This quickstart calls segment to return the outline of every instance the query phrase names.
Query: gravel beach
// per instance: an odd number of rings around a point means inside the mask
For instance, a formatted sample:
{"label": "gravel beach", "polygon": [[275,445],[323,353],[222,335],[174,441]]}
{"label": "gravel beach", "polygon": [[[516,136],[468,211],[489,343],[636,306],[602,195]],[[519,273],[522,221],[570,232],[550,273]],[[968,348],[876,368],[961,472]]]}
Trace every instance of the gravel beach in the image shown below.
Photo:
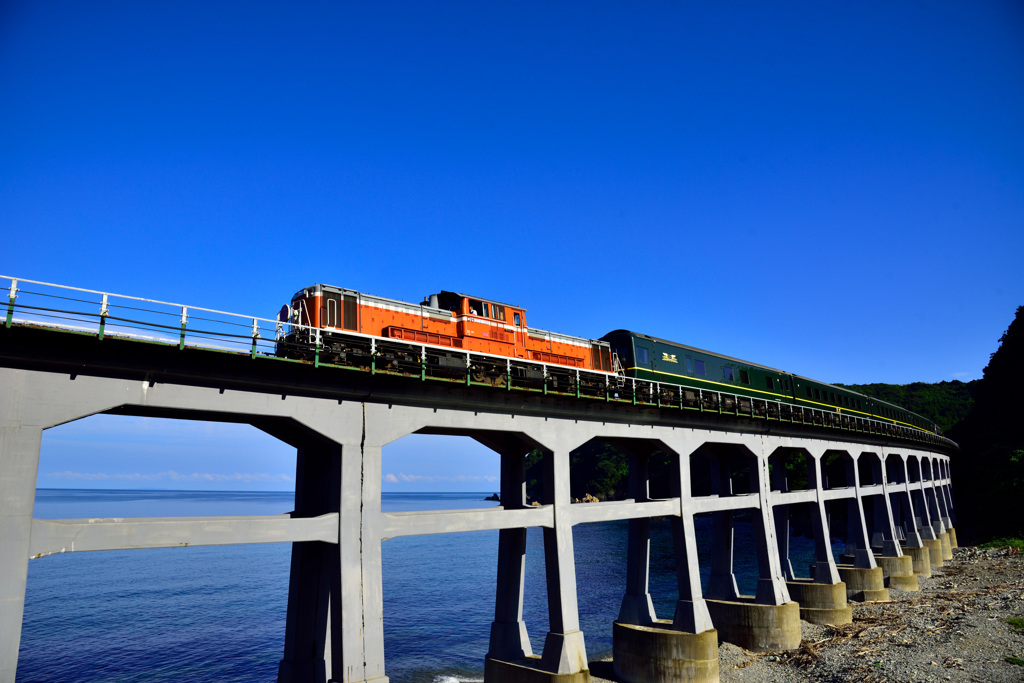
{"label": "gravel beach", "polygon": [[[1007,619],[1024,619],[1024,554],[1006,549],[956,548],[953,559],[934,571],[932,578],[920,579],[921,592],[891,591],[890,603],[854,603],[854,623],[841,627],[820,626],[802,622],[802,645],[798,651],[754,654],[728,643],[719,644],[720,682],[846,681],[891,682],[941,681],[1024,682],[1024,629],[1012,626]],[[592,662],[591,680],[597,683],[616,681],[610,662]]]}

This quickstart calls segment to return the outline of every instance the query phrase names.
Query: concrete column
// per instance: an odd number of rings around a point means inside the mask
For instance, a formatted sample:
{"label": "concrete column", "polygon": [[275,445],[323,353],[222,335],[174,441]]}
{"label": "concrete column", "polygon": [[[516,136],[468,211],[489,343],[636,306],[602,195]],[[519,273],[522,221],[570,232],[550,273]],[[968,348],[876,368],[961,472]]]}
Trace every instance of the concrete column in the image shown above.
{"label": "concrete column", "polygon": [[754,514],[754,530],[758,557],[759,575],[756,597],[756,603],[766,605],[782,605],[791,601],[783,575],[778,550],[777,533],[774,524],[768,460],[762,444],[761,452],[755,452],[755,466],[752,471],[751,482],[759,496],[759,508]]}
{"label": "concrete column", "polygon": [[[739,596],[739,591],[733,571],[734,538],[733,521],[733,512],[729,510],[712,512],[711,569],[708,586],[708,597],[718,600],[736,600]],[[715,455],[710,459],[712,495],[729,496],[733,491],[730,477],[728,456]]]}
{"label": "concrete column", "polygon": [[825,453],[825,449],[808,449],[808,453],[811,457],[808,474],[809,481],[814,487],[817,495],[817,499],[811,515],[815,544],[815,563],[813,573],[813,581],[817,583],[833,585],[839,583],[840,579],[832,551],[830,531],[828,525],[828,517],[824,495],[825,485],[822,473],[821,460]]}
{"label": "concrete column", "polygon": [[[790,512],[789,505],[780,504],[773,507],[773,516],[776,535],[778,555],[783,576],[786,581],[792,581],[796,578],[792,568],[789,551],[790,531]],[[772,489],[781,493],[787,493],[789,489],[784,467],[777,467],[772,473]]]}
{"label": "concrete column", "polygon": [[[14,683],[18,657],[23,617],[33,510],[42,431],[39,425],[18,425],[17,415],[10,415],[14,406],[1,404],[3,422],[0,426],[0,536],[3,540],[4,552],[0,554],[0,682]],[[0,397],[1,402],[7,396],[5,392]]]}
{"label": "concrete column", "polygon": [[885,453],[883,449],[878,457],[871,461],[872,476],[875,481],[881,484],[884,494],[875,497],[874,520],[875,529],[882,534],[882,556],[887,557],[901,557],[902,554],[896,533],[889,491],[889,484],[886,475],[885,468],[881,465],[885,458]]}
{"label": "concrete column", "polygon": [[97,390],[67,375],[44,374],[0,367],[0,538],[2,545],[0,556],[0,683],[14,683],[20,645],[34,504],[42,433],[45,429],[115,407],[124,401],[124,392]]}
{"label": "concrete column", "polygon": [[680,516],[672,519],[673,539],[679,597],[673,619],[673,629],[698,634],[714,629],[705,598],[702,593],[691,499],[690,455],[701,445],[693,439],[676,441],[671,444],[677,455],[677,476],[671,481],[671,493],[680,499]]}
{"label": "concrete column", "polygon": [[[650,526],[650,518],[629,519],[628,526],[627,555],[627,583],[617,622],[634,625],[647,625],[657,620],[649,590]],[[649,459],[647,453],[635,453],[628,460],[629,470],[628,497],[633,498],[638,503],[649,501]]]}
{"label": "concrete column", "polygon": [[[523,528],[500,529],[499,538],[495,617],[491,627],[489,651],[486,657],[506,661],[521,659],[532,655],[532,650],[523,616],[523,606],[527,529]],[[522,453],[511,449],[500,452],[500,497],[502,506],[508,511],[525,507],[525,459]]]}
{"label": "concrete column", "polygon": [[549,620],[549,628],[541,658],[541,666],[548,671],[562,674],[578,672],[588,668],[584,639],[579,623],[573,541],[570,511],[570,446],[566,443],[560,443],[545,456],[545,504],[553,504],[554,527],[543,529]]}
{"label": "concrete column", "polygon": [[[325,683],[331,675],[332,660],[343,670],[344,654],[340,651],[335,659],[326,645],[330,628],[331,598],[335,601],[334,610],[340,618],[341,574],[339,546],[314,541],[293,543],[287,609],[284,655],[279,665],[278,683]],[[309,445],[297,451],[295,498],[295,515],[303,517],[312,517],[339,510],[342,454],[340,445]],[[343,629],[338,629],[336,638],[339,646],[343,638]]]}
{"label": "concrete column", "polygon": [[870,542],[867,530],[860,490],[859,475],[856,458],[851,457],[846,463],[847,479],[848,484],[852,486],[855,494],[854,498],[848,500],[847,552],[853,551],[855,568],[872,569],[877,566],[870,548]]}

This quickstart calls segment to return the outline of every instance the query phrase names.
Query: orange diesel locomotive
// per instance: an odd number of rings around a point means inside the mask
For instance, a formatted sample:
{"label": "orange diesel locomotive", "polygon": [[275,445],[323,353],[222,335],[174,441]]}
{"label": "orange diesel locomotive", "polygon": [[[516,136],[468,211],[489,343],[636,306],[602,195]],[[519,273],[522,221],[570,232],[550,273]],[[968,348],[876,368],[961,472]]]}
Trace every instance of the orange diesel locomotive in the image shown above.
{"label": "orange diesel locomotive", "polygon": [[[337,287],[317,284],[300,290],[281,311],[281,320],[294,326],[279,346],[279,354],[294,357],[308,357],[313,348],[320,362],[385,370],[419,372],[418,368],[429,367],[432,375],[464,375],[469,362],[473,381],[501,385],[512,379],[543,379],[547,371],[536,363],[573,369],[612,372],[611,350],[608,343],[528,328],[524,308],[446,290],[429,296],[419,305],[379,297]],[[414,356],[409,343],[421,345],[421,357]],[[387,339],[406,343],[389,345]]]}

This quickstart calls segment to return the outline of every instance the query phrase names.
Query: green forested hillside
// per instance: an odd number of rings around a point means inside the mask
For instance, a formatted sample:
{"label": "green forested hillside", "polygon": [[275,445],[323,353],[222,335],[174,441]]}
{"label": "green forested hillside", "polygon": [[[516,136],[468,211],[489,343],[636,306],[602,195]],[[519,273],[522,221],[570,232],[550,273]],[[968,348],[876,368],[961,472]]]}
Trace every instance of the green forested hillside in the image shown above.
{"label": "green forested hillside", "polygon": [[974,404],[974,394],[980,380],[973,380],[966,383],[956,380],[936,383],[917,382],[905,385],[884,384],[880,383],[866,384],[835,385],[845,387],[863,394],[889,402],[935,421],[945,433],[967,416]]}

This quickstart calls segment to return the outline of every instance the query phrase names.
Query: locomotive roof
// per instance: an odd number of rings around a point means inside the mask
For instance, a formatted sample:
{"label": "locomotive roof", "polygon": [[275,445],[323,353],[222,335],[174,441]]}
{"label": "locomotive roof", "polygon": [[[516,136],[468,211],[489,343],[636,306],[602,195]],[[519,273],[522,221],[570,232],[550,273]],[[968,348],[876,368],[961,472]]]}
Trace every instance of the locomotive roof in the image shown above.
{"label": "locomotive roof", "polygon": [[492,299],[480,296],[442,290],[439,294],[445,294],[465,298],[470,298],[486,302],[517,309],[525,312],[526,309],[517,305],[505,303]]}

